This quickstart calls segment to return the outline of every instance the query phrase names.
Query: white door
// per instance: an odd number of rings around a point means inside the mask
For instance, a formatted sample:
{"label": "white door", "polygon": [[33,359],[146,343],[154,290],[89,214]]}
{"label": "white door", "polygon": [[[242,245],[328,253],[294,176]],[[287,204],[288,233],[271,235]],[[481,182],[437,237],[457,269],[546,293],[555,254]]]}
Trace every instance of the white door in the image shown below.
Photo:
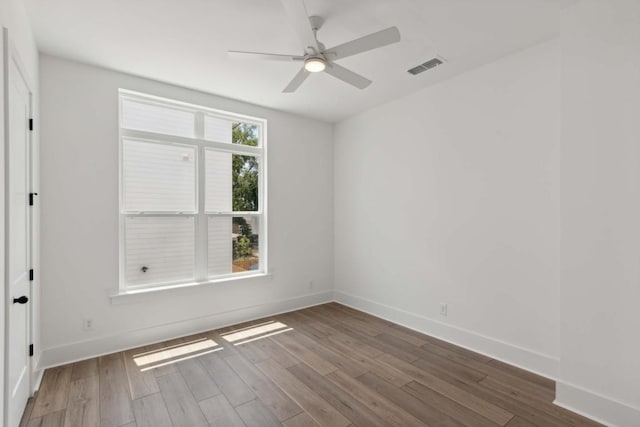
{"label": "white door", "polygon": [[30,302],[30,215],[28,203],[29,199],[30,151],[29,119],[30,115],[30,91],[11,52],[6,57],[8,68],[7,84],[8,139],[6,146],[7,172],[6,193],[8,229],[6,231],[6,245],[7,304],[6,308],[7,316],[6,334],[8,347],[7,352],[6,390],[7,404],[6,409],[7,425],[11,427],[18,426],[30,392],[29,336]]}

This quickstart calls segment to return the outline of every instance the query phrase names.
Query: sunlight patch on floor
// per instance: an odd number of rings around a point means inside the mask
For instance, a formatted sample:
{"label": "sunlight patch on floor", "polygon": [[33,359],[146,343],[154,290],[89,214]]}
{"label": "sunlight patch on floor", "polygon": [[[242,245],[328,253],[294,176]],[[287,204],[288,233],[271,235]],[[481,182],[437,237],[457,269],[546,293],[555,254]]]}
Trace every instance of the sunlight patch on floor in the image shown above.
{"label": "sunlight patch on floor", "polygon": [[293,330],[293,328],[287,326],[287,325],[277,321],[271,321],[232,331],[222,335],[225,340],[236,345],[240,345],[285,332]]}
{"label": "sunlight patch on floor", "polygon": [[178,344],[134,355],[133,359],[135,363],[143,372],[148,370],[175,363],[224,349],[210,338],[203,338],[198,340]]}

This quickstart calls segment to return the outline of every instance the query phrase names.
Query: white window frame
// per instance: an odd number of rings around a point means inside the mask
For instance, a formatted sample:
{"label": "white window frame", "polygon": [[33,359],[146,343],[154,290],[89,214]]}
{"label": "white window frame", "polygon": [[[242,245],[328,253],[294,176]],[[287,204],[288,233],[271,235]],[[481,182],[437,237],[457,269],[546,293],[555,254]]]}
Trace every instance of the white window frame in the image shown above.
{"label": "white window frame", "polygon": [[[119,205],[118,209],[119,221],[119,294],[126,294],[156,290],[224,282],[237,279],[268,275],[267,178],[267,120],[210,108],[123,89],[118,90],[119,119]],[[196,210],[192,212],[147,212],[125,211],[124,205],[123,160],[123,140],[128,140],[184,146],[196,147]],[[131,216],[191,216],[195,218],[195,280],[191,282],[168,282],[139,285],[127,285],[125,281],[125,219]],[[235,154],[256,156],[258,163],[258,210],[250,212],[229,211],[225,212],[209,212],[205,210],[205,153],[207,149]],[[212,276],[208,276],[208,216],[257,216],[259,220],[259,270]],[[167,107],[195,113],[195,126],[193,138],[123,128],[123,110],[122,103],[126,100]],[[258,126],[258,147],[208,140],[204,140],[204,115]]]}

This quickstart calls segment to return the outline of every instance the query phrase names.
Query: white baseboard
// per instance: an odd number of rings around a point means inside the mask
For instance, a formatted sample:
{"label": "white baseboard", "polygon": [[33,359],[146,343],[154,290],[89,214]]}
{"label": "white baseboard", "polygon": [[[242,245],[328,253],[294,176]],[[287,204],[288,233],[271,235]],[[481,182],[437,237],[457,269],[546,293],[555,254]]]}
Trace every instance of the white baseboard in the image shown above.
{"label": "white baseboard", "polygon": [[33,372],[34,379],[31,392],[33,396],[39,389],[42,381],[42,380],[44,372],[44,369],[38,369]]}
{"label": "white baseboard", "polygon": [[543,354],[470,331],[437,321],[418,314],[403,310],[340,291],[334,291],[335,301],[392,322],[465,348],[488,356],[552,379],[557,378],[559,360],[548,355]]}
{"label": "white baseboard", "polygon": [[581,388],[581,387],[558,380],[556,384],[556,397],[554,404],[592,419],[603,424],[613,427],[617,426],[621,427],[636,426],[640,426],[640,409],[601,395],[592,391]]}
{"label": "white baseboard", "polygon": [[36,369],[42,371],[47,368],[62,365],[73,362],[168,340],[188,335],[215,329],[247,321],[333,301],[333,291],[326,291],[318,293],[236,309],[207,316],[146,328],[127,331],[121,333],[44,349]]}
{"label": "white baseboard", "polygon": [[32,371],[31,376],[31,395],[35,394],[39,390],[43,375],[44,370],[39,367],[42,355],[42,352],[35,352],[32,362],[31,367]]}

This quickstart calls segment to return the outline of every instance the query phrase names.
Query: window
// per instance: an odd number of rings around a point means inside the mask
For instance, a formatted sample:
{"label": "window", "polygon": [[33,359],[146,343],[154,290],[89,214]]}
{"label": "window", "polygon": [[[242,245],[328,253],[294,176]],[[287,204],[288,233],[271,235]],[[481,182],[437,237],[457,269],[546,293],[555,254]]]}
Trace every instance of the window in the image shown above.
{"label": "window", "polygon": [[120,90],[120,291],[210,282],[218,280],[266,273],[266,208],[265,173],[266,167],[265,144],[266,121],[127,91]]}

